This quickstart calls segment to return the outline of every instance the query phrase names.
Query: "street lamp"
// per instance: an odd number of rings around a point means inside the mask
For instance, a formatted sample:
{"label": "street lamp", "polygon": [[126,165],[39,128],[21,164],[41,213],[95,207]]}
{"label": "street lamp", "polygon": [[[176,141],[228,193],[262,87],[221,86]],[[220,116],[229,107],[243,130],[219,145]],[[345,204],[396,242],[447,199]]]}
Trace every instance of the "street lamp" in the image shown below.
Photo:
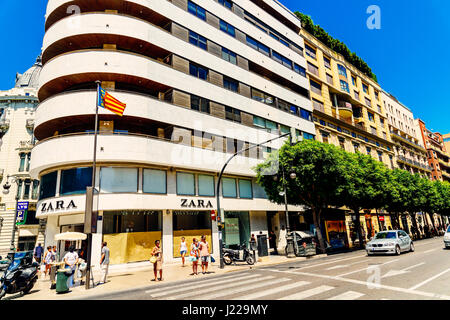
{"label": "street lamp", "polygon": [[[10,248],[11,251],[14,255],[15,249],[15,234],[17,230],[16,224],[17,220],[17,213],[19,197],[19,194],[17,193],[15,198],[16,202],[16,210],[15,208],[13,227]],[[3,186],[3,194],[8,195],[11,187],[11,185],[8,180],[11,178],[11,183],[17,182],[19,185],[19,181],[16,176],[12,176],[8,175],[7,178],[6,182]]]}
{"label": "street lamp", "polygon": [[[296,257],[295,251],[296,253],[296,247],[296,233],[294,229],[293,236],[294,237],[289,236],[290,229],[289,218],[288,206],[287,197],[287,188],[286,186],[287,182],[285,178],[285,172],[284,167],[280,167],[282,168],[283,183],[283,187],[284,191],[279,193],[280,196],[284,196],[285,207],[286,225],[286,239],[287,245],[286,254],[288,258],[291,258]],[[291,172],[289,176],[292,180],[296,178],[297,177],[295,172]],[[276,181],[278,180],[278,176],[276,174],[273,178],[275,182]]]}

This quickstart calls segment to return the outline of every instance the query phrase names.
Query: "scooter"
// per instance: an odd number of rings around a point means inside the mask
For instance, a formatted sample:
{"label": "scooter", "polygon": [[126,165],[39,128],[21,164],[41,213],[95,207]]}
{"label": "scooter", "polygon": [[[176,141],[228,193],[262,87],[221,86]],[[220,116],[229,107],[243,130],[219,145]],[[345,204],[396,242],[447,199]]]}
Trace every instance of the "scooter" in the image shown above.
{"label": "scooter", "polygon": [[236,262],[241,262],[246,261],[249,265],[253,265],[255,262],[255,260],[252,254],[245,244],[244,244],[240,246],[239,246],[238,250],[223,248],[223,260],[226,265],[231,265],[232,263],[236,264]]}
{"label": "scooter", "polygon": [[13,294],[19,292],[23,292],[23,294],[29,293],[35,284],[38,278],[37,274],[39,265],[36,262],[32,263],[33,251],[26,252],[18,252],[14,254],[14,258],[9,265],[7,269],[3,275],[0,279],[0,300],[7,294]]}

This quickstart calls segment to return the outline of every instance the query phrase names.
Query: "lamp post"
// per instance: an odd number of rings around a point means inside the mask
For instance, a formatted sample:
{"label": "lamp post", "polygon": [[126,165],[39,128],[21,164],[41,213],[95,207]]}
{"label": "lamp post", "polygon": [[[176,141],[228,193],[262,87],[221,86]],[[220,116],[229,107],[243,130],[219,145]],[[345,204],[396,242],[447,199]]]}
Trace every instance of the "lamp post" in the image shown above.
{"label": "lamp post", "polygon": [[292,145],[292,136],[290,132],[277,137],[249,147],[245,149],[236,152],[226,161],[221,170],[219,174],[218,179],[216,190],[217,215],[220,218],[220,223],[218,224],[219,238],[219,243],[220,265],[221,270],[224,268],[223,254],[222,249],[223,251],[222,229],[223,231],[224,218],[221,214],[220,203],[220,183],[225,169],[231,160],[237,155],[245,152],[249,150],[263,145],[270,142],[284,137],[289,136],[291,145]]}
{"label": "lamp post", "polygon": [[[15,252],[15,236],[17,229],[16,225],[17,219],[17,213],[19,197],[19,194],[17,193],[15,198],[16,202],[16,206],[14,216],[12,232],[10,248],[12,254],[16,253]],[[11,188],[11,184],[9,183],[9,179],[12,178],[11,181],[12,183],[17,182],[18,185],[19,181],[16,176],[12,176],[8,175],[7,178],[6,182],[3,186],[3,192],[5,195],[9,194],[10,188]]]}

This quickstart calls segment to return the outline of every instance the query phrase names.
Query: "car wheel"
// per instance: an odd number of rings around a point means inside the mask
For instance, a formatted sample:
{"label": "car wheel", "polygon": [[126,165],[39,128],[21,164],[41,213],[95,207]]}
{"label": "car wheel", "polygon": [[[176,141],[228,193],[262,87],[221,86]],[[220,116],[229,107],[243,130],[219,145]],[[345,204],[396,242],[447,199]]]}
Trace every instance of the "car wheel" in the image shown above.
{"label": "car wheel", "polygon": [[414,252],[415,250],[414,244],[411,242],[410,245],[410,252]]}
{"label": "car wheel", "polygon": [[401,254],[401,250],[399,245],[397,245],[395,249],[395,253],[396,255],[400,255]]}

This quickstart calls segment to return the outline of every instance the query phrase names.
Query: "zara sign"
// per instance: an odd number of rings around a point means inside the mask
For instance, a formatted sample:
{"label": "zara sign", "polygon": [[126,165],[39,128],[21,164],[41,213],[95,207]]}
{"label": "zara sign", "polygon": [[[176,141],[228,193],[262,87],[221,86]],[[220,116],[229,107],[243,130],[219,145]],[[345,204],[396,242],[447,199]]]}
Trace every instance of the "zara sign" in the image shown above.
{"label": "zara sign", "polygon": [[73,199],[69,200],[57,200],[45,201],[40,204],[39,211],[44,214],[53,212],[64,211],[72,209],[77,209],[78,207]]}
{"label": "zara sign", "polygon": [[210,200],[196,199],[188,200],[190,199],[181,199],[181,207],[184,208],[213,208],[212,204]]}

